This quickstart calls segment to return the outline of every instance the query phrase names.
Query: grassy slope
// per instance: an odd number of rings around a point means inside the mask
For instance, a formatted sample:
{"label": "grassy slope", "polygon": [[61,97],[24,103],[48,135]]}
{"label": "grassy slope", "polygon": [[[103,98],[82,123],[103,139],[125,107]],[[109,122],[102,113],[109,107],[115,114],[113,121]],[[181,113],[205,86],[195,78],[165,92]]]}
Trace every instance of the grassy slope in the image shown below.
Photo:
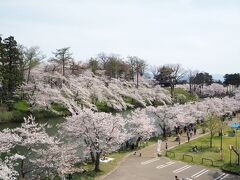
{"label": "grassy slope", "polygon": [[175,94],[181,94],[185,96],[187,100],[187,102],[192,101],[196,101],[198,98],[185,90],[181,88],[175,88],[174,91]]}
{"label": "grassy slope", "polygon": [[[2,105],[1,107],[0,105],[0,123],[11,122],[21,122],[23,121],[23,117],[26,117],[30,112],[30,107],[26,100],[19,100],[13,105],[13,109],[10,111],[7,110],[6,106]],[[49,109],[50,110],[40,109],[34,109],[32,112],[34,116],[37,120],[45,118],[55,117],[62,116],[67,116],[71,115],[67,108],[62,105],[58,103],[52,103],[51,106],[51,108],[57,112],[57,114],[53,112]]]}
{"label": "grassy slope", "polygon": [[[175,100],[176,101],[181,104],[182,104],[193,101],[197,101],[198,99],[198,97],[193,95],[187,91],[181,88],[174,88],[174,92]],[[166,88],[169,92],[171,91],[170,88]]]}

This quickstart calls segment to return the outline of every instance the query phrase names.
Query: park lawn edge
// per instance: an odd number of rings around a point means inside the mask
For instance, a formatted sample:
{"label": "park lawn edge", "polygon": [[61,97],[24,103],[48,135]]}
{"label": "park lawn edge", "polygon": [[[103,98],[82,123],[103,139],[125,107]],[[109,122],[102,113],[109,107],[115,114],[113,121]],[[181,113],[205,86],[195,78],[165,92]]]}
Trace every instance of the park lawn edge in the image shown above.
{"label": "park lawn edge", "polygon": [[[176,149],[182,146],[186,146],[187,142],[185,142],[180,145],[175,146],[166,151],[164,151],[164,156],[170,159],[172,159],[176,161],[185,162],[187,163],[200,165],[205,166],[211,168],[220,169],[224,172],[231,174],[240,175],[240,165],[238,169],[234,171],[230,170],[233,169],[234,165],[230,165],[229,163],[224,163],[224,161],[222,166],[220,166],[214,165],[214,163],[213,164],[213,166],[207,163],[199,163],[195,161],[184,160],[181,158],[177,158],[177,153],[178,155],[181,154],[181,155],[185,154],[189,155],[189,153],[187,152],[179,152]],[[209,136],[209,133],[205,133],[200,136],[197,137],[192,140],[192,141],[196,141],[202,138],[207,138],[205,137]],[[166,153],[167,151],[170,152],[174,152],[176,155],[176,157],[170,156],[172,155],[168,156]],[[213,162],[217,162],[216,160],[213,160]],[[203,156],[202,158],[204,158]]]}

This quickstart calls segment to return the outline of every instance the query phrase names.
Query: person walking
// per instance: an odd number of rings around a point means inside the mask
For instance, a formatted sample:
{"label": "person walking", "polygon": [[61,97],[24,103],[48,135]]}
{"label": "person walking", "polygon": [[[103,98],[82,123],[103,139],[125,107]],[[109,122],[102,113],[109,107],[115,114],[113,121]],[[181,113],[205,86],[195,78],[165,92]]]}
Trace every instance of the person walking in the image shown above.
{"label": "person walking", "polygon": [[189,134],[187,134],[188,144],[190,142],[190,138]]}
{"label": "person walking", "polygon": [[194,136],[193,135],[193,131],[191,129],[190,131],[190,137]]}
{"label": "person walking", "polygon": [[196,135],[197,130],[195,126],[194,129],[194,135]]}
{"label": "person walking", "polygon": [[181,142],[180,138],[181,140],[180,136],[181,135],[177,136],[180,137],[178,139],[179,144],[180,146]]}

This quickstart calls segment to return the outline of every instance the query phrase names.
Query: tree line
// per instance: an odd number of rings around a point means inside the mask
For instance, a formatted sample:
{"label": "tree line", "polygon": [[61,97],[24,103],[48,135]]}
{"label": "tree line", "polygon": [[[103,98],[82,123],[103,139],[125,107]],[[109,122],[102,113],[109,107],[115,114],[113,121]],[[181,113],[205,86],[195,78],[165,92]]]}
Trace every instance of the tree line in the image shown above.
{"label": "tree line", "polygon": [[[104,74],[106,77],[113,78],[121,78],[130,81],[135,81],[137,89],[139,85],[139,77],[143,76],[147,71],[151,71],[157,84],[166,87],[170,87],[172,97],[174,97],[174,89],[176,84],[188,83],[190,87],[190,92],[194,92],[197,88],[201,88],[205,85],[211,85],[214,81],[211,74],[205,72],[201,72],[184,69],[180,64],[169,64],[161,66],[149,66],[145,60],[136,56],[129,56],[125,59],[115,54],[100,53],[95,57],[90,58],[86,63],[82,63],[74,59],[70,51],[70,47],[65,47],[56,50],[53,54],[53,56],[47,60],[48,63],[44,70],[52,72],[58,71],[64,76],[71,74],[76,75],[81,74],[84,70],[89,69],[96,75]],[[28,48],[18,44],[14,37],[12,36],[3,39],[0,36],[0,99],[1,103],[9,104],[9,107],[14,97],[14,93],[19,86],[30,81],[31,77],[31,70],[42,62],[46,58],[41,51],[39,47],[35,46]],[[229,90],[240,85],[240,76],[239,72],[234,74],[226,74],[224,77],[224,85],[229,86]]]}

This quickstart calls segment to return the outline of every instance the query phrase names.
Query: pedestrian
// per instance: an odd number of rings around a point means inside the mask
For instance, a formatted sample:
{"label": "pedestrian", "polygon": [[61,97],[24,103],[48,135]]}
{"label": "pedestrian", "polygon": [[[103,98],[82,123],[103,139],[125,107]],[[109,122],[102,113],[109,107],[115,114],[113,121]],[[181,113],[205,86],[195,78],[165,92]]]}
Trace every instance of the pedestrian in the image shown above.
{"label": "pedestrian", "polygon": [[180,146],[181,143],[180,138],[180,134],[179,136],[179,142],[178,140]]}
{"label": "pedestrian", "polygon": [[178,134],[178,130],[176,126],[174,126],[175,134]]}
{"label": "pedestrian", "polygon": [[188,143],[190,141],[190,137],[189,134],[187,135]]}
{"label": "pedestrian", "polygon": [[193,131],[191,129],[190,131],[190,137],[194,136],[193,135]]}
{"label": "pedestrian", "polygon": [[178,176],[175,176],[175,180],[179,180]]}
{"label": "pedestrian", "polygon": [[194,135],[196,135],[197,130],[195,126],[194,129]]}
{"label": "pedestrian", "polygon": [[168,145],[166,141],[165,147],[166,151],[168,149]]}
{"label": "pedestrian", "polygon": [[185,125],[184,127],[184,131],[186,134],[187,130],[187,127]]}

